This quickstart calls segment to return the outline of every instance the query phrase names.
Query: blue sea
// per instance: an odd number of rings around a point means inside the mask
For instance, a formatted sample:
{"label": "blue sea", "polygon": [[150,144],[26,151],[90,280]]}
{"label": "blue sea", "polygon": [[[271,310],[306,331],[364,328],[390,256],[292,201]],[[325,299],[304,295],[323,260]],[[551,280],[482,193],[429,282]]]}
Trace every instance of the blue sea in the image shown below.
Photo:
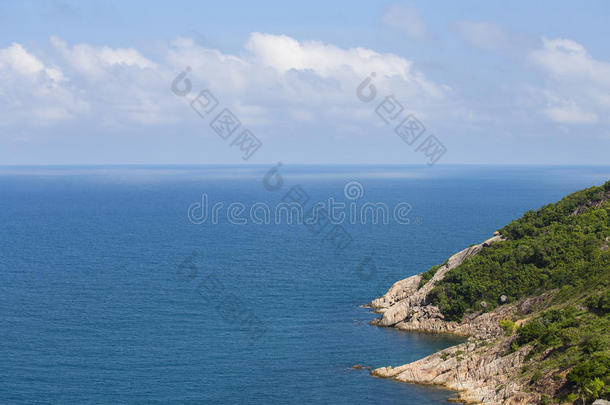
{"label": "blue sea", "polygon": [[[453,393],[433,387],[410,385],[371,377],[366,370],[349,369],[356,364],[374,367],[405,364],[461,341],[453,336],[401,332],[367,324],[375,315],[360,307],[388,289],[393,282],[442,263],[449,255],[491,236],[493,232],[526,211],[557,200],[571,192],[610,180],[610,167],[484,166],[284,166],[277,170],[282,180],[269,187],[268,166],[0,167],[0,402],[4,404],[83,404],[87,403],[164,404],[284,404],[337,403],[443,404]],[[276,204],[296,190],[312,201],[353,202],[344,191],[347,182],[357,182],[361,192],[356,203],[381,202],[391,207],[403,202],[409,205],[408,223],[344,223],[337,234],[334,224],[319,231],[299,223],[234,224],[221,214],[217,222],[193,223],[186,211],[206,195],[211,203]]]}

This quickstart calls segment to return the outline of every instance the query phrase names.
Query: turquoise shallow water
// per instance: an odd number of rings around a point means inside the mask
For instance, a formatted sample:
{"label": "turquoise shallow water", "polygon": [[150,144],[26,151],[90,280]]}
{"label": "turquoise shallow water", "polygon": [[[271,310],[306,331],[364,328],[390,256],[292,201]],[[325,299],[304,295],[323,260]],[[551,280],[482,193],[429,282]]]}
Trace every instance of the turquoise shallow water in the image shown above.
{"label": "turquoise shallow water", "polygon": [[[358,307],[385,291],[393,282],[443,262],[451,254],[490,236],[492,232],[526,211],[558,199],[571,192],[610,179],[610,167],[392,166],[388,167],[350,166],[282,167],[283,187],[271,192],[261,182],[269,167],[192,166],[147,167],[0,168],[0,256],[0,398],[2,403],[238,403],[246,404],[361,403],[430,404],[444,403],[451,394],[447,391],[377,379],[348,367],[358,363],[371,366],[400,365],[460,341],[448,336],[407,333],[367,325],[374,315]],[[347,181],[359,181],[365,193],[358,202],[410,203],[409,224],[344,225],[353,242],[338,253],[332,240],[312,233],[303,225],[233,225],[221,217],[218,224],[192,224],[187,217],[187,207],[206,193],[212,202],[278,203],[292,186],[299,184],[312,201],[347,201],[343,188]],[[360,266],[367,257],[375,264],[376,272],[363,272]]]}

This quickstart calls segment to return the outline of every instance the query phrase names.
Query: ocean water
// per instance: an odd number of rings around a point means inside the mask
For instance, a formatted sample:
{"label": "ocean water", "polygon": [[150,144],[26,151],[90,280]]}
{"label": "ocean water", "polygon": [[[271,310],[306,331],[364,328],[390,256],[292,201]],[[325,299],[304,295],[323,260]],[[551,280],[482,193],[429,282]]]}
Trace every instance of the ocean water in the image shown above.
{"label": "ocean water", "polygon": [[[360,307],[385,291],[395,281],[423,271],[469,245],[480,242],[514,218],[579,189],[610,180],[610,167],[478,166],[286,166],[279,169],[283,182],[278,190],[263,185],[267,166],[135,167],[0,167],[0,402],[9,404],[42,403],[66,404],[101,403],[293,404],[316,403],[352,404],[356,403],[443,404],[452,393],[441,389],[405,384],[371,377],[366,370],[349,369],[356,364],[375,367],[404,364],[461,341],[451,336],[401,332],[367,325],[375,315]],[[409,224],[343,224],[340,231],[352,239],[347,246],[324,229],[318,235],[303,224],[233,224],[221,215],[217,223],[194,224],[187,216],[188,207],[206,195],[210,203],[277,204],[296,185],[309,196],[309,201],[380,202],[392,207],[401,202],[410,204]],[[343,193],[346,182],[357,181],[362,194],[352,201]]]}

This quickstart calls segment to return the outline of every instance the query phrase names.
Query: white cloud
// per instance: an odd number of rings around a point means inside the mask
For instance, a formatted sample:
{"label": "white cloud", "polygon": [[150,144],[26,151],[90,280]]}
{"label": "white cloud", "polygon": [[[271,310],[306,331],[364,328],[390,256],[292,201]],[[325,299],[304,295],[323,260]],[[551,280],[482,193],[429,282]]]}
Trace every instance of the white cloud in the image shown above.
{"label": "white cloud", "polygon": [[132,48],[111,48],[106,46],[102,47],[94,47],[87,44],[80,44],[74,45],[71,50],[67,45],[66,42],[56,37],[51,37],[51,42],[70,65],[81,73],[94,78],[100,78],[104,76],[108,68],[118,65],[128,67],[136,67],[141,69],[150,68],[154,68],[155,64],[143,56],[136,50]]}
{"label": "white cloud", "polygon": [[335,77],[347,72],[356,74],[363,77],[373,72],[386,76],[397,76],[408,81],[410,77],[411,62],[401,57],[390,54],[380,54],[372,50],[358,47],[356,48],[344,49],[317,41],[308,41],[300,42],[288,36],[253,33],[245,46],[253,55],[255,60],[259,62],[264,66],[270,67],[281,73],[285,73],[292,69],[300,71],[311,70],[322,78]]}
{"label": "white cloud", "polygon": [[486,22],[460,21],[454,24],[454,28],[461,37],[470,44],[476,47],[486,50],[497,50],[505,48],[509,46],[511,41],[510,37],[506,31],[500,26],[492,23]]}
{"label": "white cloud", "polygon": [[[179,38],[166,44],[153,60],[134,48],[115,48],[85,44],[69,44],[57,37],[50,37],[53,52],[34,54],[18,43],[0,50],[0,98],[21,112],[16,115],[12,112],[0,111],[0,126],[22,120],[22,125],[31,125],[26,116],[36,116],[40,124],[81,118],[90,125],[123,129],[129,125],[174,123],[193,119],[192,111],[170,92],[170,84],[174,77],[187,66],[191,67],[190,77],[195,92],[209,87],[225,107],[231,107],[246,125],[259,125],[293,121],[305,123],[326,122],[339,126],[348,121],[374,119],[373,105],[369,106],[368,114],[362,114],[362,103],[355,95],[357,86],[374,71],[376,75],[374,83],[379,93],[378,101],[391,93],[406,106],[416,104],[424,116],[427,106],[443,101],[450,90],[447,86],[430,81],[414,68],[410,60],[396,55],[359,47],[343,48],[317,41],[300,41],[284,35],[252,33],[240,55],[226,54],[217,49],[202,47],[189,38]],[[25,76],[30,83],[26,86],[16,76]]]}
{"label": "white cloud", "polygon": [[21,44],[13,43],[8,47],[0,50],[0,100],[4,105],[0,115],[0,125],[41,126],[52,124],[69,119],[87,110],[88,106],[72,89],[66,86],[64,74],[60,68],[51,64],[45,64],[42,60],[26,50]]}
{"label": "white cloud", "polygon": [[191,65],[193,82],[199,83],[200,88],[208,87],[222,97],[222,102],[244,111],[240,118],[247,123],[268,124],[291,121],[307,123],[326,122],[331,126],[339,127],[341,121],[374,119],[373,106],[366,106],[368,114],[363,117],[359,110],[362,106],[355,93],[359,84],[374,71],[376,75],[375,82],[380,98],[393,93],[405,105],[417,105],[424,110],[431,104],[442,102],[450,91],[449,87],[429,81],[422,73],[415,70],[411,61],[397,55],[379,52],[361,47],[343,48],[317,41],[300,41],[284,35],[253,33],[245,44],[245,51],[238,56],[199,46],[189,39],[181,38],[169,44],[166,58],[175,73]]}
{"label": "white cloud", "polygon": [[576,105],[572,103],[568,105],[559,107],[551,107],[544,110],[547,116],[553,121],[559,123],[584,124],[589,124],[598,122],[598,118],[596,114],[583,111]]}
{"label": "white cloud", "polygon": [[597,123],[602,118],[607,122],[610,115],[610,63],[594,59],[580,43],[567,39],[550,39],[542,38],[542,48],[531,51],[529,55],[530,61],[548,75],[548,82],[545,90],[548,106],[543,112],[553,121],[560,123],[587,124]]}
{"label": "white cloud", "polygon": [[390,6],[382,16],[382,20],[387,26],[404,31],[409,37],[420,39],[425,37],[427,33],[426,25],[420,16],[414,5],[410,3],[404,4],[394,4]]}
{"label": "white cloud", "polygon": [[248,75],[248,72],[251,68],[247,62],[236,56],[223,53],[216,49],[207,48],[197,45],[191,38],[178,38],[168,44],[166,53],[163,57],[166,62],[168,68],[173,72],[178,72],[182,70],[187,66],[192,67],[192,74],[200,80],[205,80],[206,84],[214,88],[222,86],[223,90],[232,93],[239,93],[244,91],[250,81],[255,81],[259,79],[252,75]]}
{"label": "white cloud", "polygon": [[531,61],[544,69],[556,78],[560,80],[567,79],[585,80],[587,82],[594,82],[606,86],[610,86],[610,63],[598,61],[591,57],[584,47],[580,44],[574,41],[567,39],[550,39],[542,38],[543,48],[535,50],[530,54]]}
{"label": "white cloud", "polygon": [[45,70],[46,75],[56,82],[60,82],[65,80],[63,73],[59,68],[55,67],[51,66],[53,67],[46,67]]}
{"label": "white cloud", "polygon": [[28,53],[20,44],[12,43],[10,46],[4,49],[0,50],[0,68],[9,68],[19,74],[32,76],[37,74],[43,70],[44,66],[36,57]]}

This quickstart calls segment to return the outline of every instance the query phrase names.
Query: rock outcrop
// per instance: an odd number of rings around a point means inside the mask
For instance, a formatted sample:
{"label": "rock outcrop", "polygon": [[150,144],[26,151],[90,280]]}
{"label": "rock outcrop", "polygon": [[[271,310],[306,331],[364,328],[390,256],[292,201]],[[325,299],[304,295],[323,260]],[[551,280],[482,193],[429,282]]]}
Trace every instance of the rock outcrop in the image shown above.
{"label": "rock outcrop", "polygon": [[588,200],[578,206],[570,215],[577,215],[581,214],[590,208],[598,208],[602,206],[606,201],[610,200],[610,191],[608,191],[598,199],[594,201],[595,200]]}
{"label": "rock outcrop", "polygon": [[390,367],[384,367],[373,370],[372,374],[379,377],[392,378],[401,382],[438,385],[457,391],[459,400],[468,403],[499,404],[531,404],[538,400],[538,395],[524,392],[519,382],[511,381],[508,376],[513,374],[521,368],[530,349],[526,347],[509,354],[510,344],[510,339],[505,339],[499,344],[488,345],[488,342],[473,340],[444,350],[413,363],[394,368]]}
{"label": "rock outcrop", "polygon": [[[437,385],[458,391],[459,400],[466,403],[499,404],[525,404],[538,403],[540,399],[538,394],[524,391],[522,381],[510,380],[508,376],[513,375],[523,366],[525,357],[531,348],[525,347],[515,351],[510,350],[514,337],[508,336],[500,326],[500,320],[510,320],[516,312],[527,314],[543,297],[532,298],[516,303],[501,305],[491,312],[480,312],[468,315],[460,322],[447,322],[438,308],[428,302],[427,297],[437,282],[441,280],[453,269],[491,244],[505,240],[498,232],[493,237],[480,244],[472,246],[453,255],[439,268],[431,279],[420,288],[421,275],[416,275],[397,282],[382,296],[366,305],[382,315],[370,324],[386,327],[394,327],[402,330],[430,332],[446,332],[470,337],[466,343],[451,347],[415,362],[397,367],[383,367],[373,370],[371,374],[378,377],[395,379],[402,382]],[[502,297],[497,298],[502,303]]]}
{"label": "rock outcrop", "polygon": [[463,263],[467,258],[476,254],[482,249],[490,244],[504,240],[502,236],[498,234],[480,244],[469,247],[453,255],[439,268],[431,279],[420,288],[421,275],[415,275],[394,284],[386,294],[370,302],[367,307],[374,308],[377,312],[382,313],[382,317],[373,321],[374,324],[381,326],[393,326],[401,323],[400,329],[411,330],[419,330],[435,332],[442,332],[451,331],[458,327],[457,323],[448,323],[443,321],[443,317],[437,307],[427,304],[426,297],[438,281],[442,280],[449,271]]}

